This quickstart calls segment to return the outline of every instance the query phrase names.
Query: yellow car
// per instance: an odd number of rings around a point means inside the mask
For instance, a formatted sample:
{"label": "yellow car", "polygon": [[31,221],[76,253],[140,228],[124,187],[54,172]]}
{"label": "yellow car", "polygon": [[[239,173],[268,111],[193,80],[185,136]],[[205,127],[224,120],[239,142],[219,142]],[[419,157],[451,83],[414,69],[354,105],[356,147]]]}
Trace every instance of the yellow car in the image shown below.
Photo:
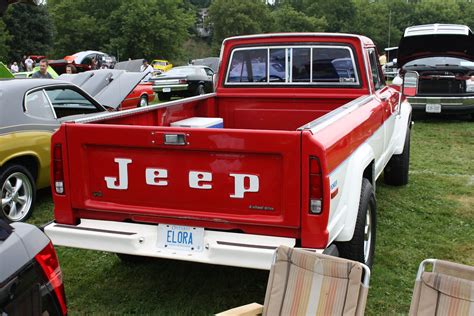
{"label": "yellow car", "polygon": [[162,73],[163,73],[171,69],[173,66],[168,60],[154,59],[151,64],[154,70],[159,72]]}

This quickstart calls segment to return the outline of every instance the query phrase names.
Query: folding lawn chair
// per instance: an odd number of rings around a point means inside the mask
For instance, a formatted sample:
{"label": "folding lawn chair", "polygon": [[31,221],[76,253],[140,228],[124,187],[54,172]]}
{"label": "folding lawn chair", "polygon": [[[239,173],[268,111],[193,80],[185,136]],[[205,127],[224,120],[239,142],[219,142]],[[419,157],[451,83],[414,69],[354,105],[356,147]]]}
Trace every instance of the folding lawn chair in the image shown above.
{"label": "folding lawn chair", "polygon": [[[474,267],[446,261],[433,259],[426,259],[420,264],[416,279],[410,311],[409,315],[415,316],[444,315],[459,315],[474,316]],[[432,272],[424,271],[428,264],[432,264]]]}
{"label": "folding lawn chair", "polygon": [[264,305],[254,303],[236,308],[217,314],[219,316],[246,316],[263,314],[268,316],[289,315],[364,315],[370,276],[370,270],[366,265],[353,261],[316,253],[308,250],[289,248],[281,245],[276,251],[276,258],[271,268],[266,293]]}

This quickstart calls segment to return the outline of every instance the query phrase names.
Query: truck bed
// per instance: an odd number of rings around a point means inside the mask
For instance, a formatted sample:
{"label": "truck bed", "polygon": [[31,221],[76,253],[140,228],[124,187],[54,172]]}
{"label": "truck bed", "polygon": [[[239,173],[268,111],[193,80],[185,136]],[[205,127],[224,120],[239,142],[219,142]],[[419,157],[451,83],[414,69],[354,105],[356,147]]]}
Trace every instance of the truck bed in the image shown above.
{"label": "truck bed", "polygon": [[[280,130],[287,131],[295,131],[302,126],[314,120],[323,116],[362,95],[361,91],[356,90],[351,94],[350,92],[342,96],[335,93],[322,94],[318,93],[317,97],[311,93],[306,94],[290,95],[284,93],[234,94],[210,94],[185,100],[178,100],[114,114],[99,115],[96,117],[77,121],[83,123],[122,125],[157,126],[169,126],[173,122],[192,117],[217,117],[222,118],[226,129]],[[100,117],[107,118],[102,120]]]}

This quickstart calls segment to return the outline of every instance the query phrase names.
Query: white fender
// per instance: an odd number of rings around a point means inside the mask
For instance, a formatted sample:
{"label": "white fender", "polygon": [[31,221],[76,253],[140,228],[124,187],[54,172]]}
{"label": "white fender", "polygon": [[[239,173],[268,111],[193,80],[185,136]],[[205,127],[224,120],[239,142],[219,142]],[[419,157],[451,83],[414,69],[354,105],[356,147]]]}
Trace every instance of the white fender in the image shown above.
{"label": "white fender", "polygon": [[396,117],[396,121],[395,124],[393,142],[394,140],[394,149],[393,154],[397,155],[402,153],[404,147],[406,135],[407,129],[406,131],[407,126],[409,127],[412,109],[410,104],[405,100],[401,105],[400,115]]}
{"label": "white fender", "polygon": [[[354,232],[360,198],[363,174],[365,169],[374,159],[374,152],[372,148],[368,143],[364,143],[350,156],[347,162],[346,177],[345,177],[343,186],[340,191],[342,194],[337,207],[339,215],[332,218],[343,225],[338,225],[335,222],[335,231],[340,231],[333,236],[332,236],[337,241],[347,241],[351,240]],[[368,179],[372,182],[373,179]]]}

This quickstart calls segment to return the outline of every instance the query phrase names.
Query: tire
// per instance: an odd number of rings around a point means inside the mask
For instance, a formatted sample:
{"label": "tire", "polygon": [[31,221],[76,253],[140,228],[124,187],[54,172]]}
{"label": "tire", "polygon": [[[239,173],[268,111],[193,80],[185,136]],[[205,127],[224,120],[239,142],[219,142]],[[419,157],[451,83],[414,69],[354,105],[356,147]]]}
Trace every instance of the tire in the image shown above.
{"label": "tire", "polygon": [[365,264],[371,269],[373,264],[374,259],[376,235],[376,201],[373,187],[369,181],[365,177],[362,181],[362,185],[358,213],[354,233],[352,239],[346,242],[338,242],[337,245],[340,256],[352,260],[361,262]]}
{"label": "tire", "polygon": [[199,84],[201,85],[197,85],[199,86],[197,87],[195,95],[202,95],[206,93],[203,85]]}
{"label": "tire", "polygon": [[16,222],[25,221],[30,217],[33,210],[34,203],[36,196],[36,188],[35,181],[28,169],[20,165],[8,165],[0,170],[0,218],[2,218],[9,222]]}
{"label": "tire", "polygon": [[171,98],[171,94],[169,93],[158,92],[158,99],[161,101],[169,101]]}
{"label": "tire", "polygon": [[148,97],[146,95],[142,95],[144,96],[141,96],[140,101],[138,105],[138,107],[143,107],[148,106]]}
{"label": "tire", "polygon": [[404,145],[403,152],[398,155],[393,155],[387,164],[384,170],[384,182],[388,185],[396,186],[400,186],[408,184],[409,178],[409,172],[410,150],[410,139],[411,131],[408,127]]}

